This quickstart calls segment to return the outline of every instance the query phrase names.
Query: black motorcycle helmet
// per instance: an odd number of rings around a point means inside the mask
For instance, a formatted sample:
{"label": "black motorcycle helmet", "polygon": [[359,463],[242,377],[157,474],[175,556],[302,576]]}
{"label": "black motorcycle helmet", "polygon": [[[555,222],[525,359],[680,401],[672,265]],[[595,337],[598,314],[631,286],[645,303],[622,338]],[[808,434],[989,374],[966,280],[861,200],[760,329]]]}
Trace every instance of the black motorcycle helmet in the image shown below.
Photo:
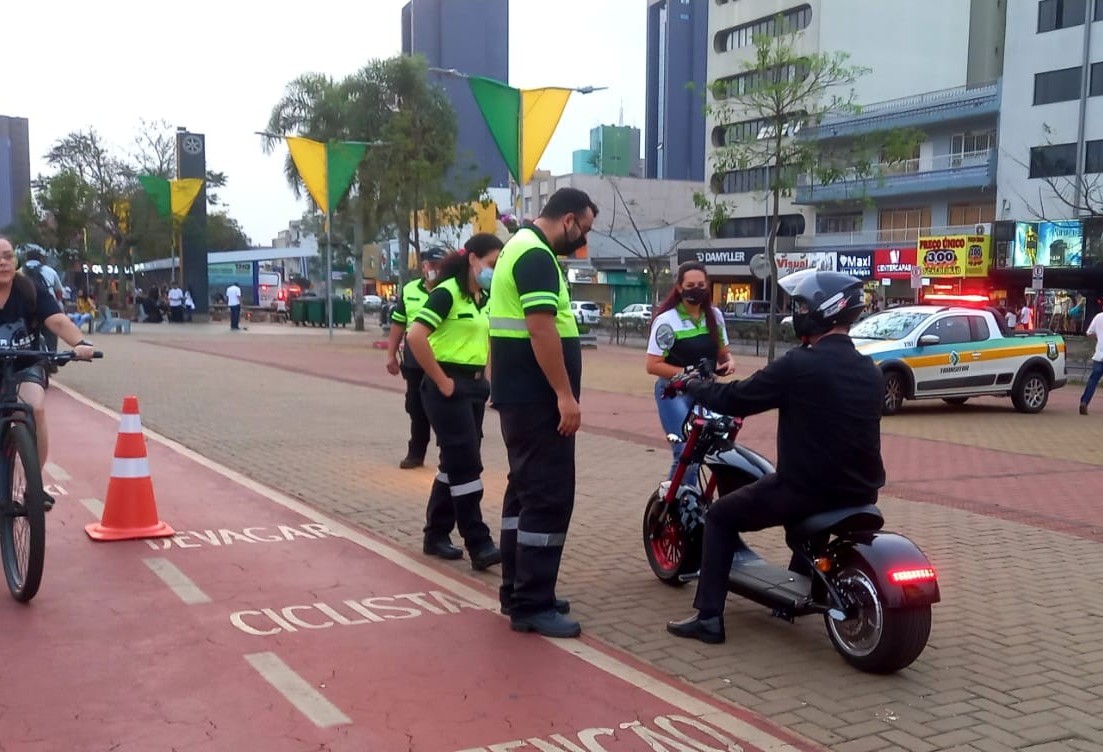
{"label": "black motorcycle helmet", "polygon": [[857,321],[865,305],[865,299],[862,281],[852,276],[838,272],[807,269],[789,275],[778,280],[780,287],[791,296],[794,330],[799,337],[806,338],[821,335],[840,325],[849,326]]}

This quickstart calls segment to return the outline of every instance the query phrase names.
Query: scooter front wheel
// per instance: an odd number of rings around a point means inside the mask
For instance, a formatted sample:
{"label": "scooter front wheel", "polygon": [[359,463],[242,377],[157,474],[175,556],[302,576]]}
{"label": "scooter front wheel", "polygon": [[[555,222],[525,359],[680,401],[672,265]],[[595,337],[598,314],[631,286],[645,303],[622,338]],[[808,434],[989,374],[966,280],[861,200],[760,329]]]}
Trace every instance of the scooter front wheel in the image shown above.
{"label": "scooter front wheel", "polygon": [[701,526],[691,531],[685,530],[677,516],[669,513],[660,494],[657,490],[650,498],[646,507],[643,522],[643,541],[648,562],[656,577],[664,583],[673,586],[680,586],[684,584],[680,576],[696,572],[700,567],[703,543]]}
{"label": "scooter front wheel", "polygon": [[929,605],[908,607],[886,608],[874,578],[862,567],[850,566],[840,571],[834,578],[835,585],[848,604],[851,617],[838,622],[827,612],[824,617],[828,634],[837,651],[851,665],[863,671],[880,674],[889,674],[907,667],[920,655],[926,645],[931,629],[931,609]]}

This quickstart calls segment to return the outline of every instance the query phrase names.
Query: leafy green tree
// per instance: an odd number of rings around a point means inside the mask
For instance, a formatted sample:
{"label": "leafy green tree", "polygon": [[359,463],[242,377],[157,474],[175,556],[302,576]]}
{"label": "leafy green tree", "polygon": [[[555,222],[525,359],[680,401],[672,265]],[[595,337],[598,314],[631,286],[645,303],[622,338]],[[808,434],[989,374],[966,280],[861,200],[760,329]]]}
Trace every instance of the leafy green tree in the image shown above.
{"label": "leafy green tree", "polygon": [[709,214],[713,233],[727,220],[731,206],[721,198],[723,176],[732,171],[766,168],[764,185],[771,207],[766,254],[770,267],[771,315],[768,320],[768,360],[774,360],[778,329],[778,298],[776,243],[780,226],[780,198],[793,196],[799,176],[806,175],[824,185],[850,179],[862,184],[879,176],[881,170],[911,156],[923,135],[915,131],[893,131],[839,142],[799,136],[799,131],[817,126],[828,117],[859,114],[853,87],[870,69],[849,64],[849,56],[843,52],[803,53],[798,51],[803,32],[787,31],[784,18],[779,15],[775,24],[784,32],[777,36],[763,35],[754,37],[755,54],[738,76],[712,82],[709,112],[719,123],[740,125],[727,129],[729,141],[713,153],[712,196],[696,195],[697,206]]}

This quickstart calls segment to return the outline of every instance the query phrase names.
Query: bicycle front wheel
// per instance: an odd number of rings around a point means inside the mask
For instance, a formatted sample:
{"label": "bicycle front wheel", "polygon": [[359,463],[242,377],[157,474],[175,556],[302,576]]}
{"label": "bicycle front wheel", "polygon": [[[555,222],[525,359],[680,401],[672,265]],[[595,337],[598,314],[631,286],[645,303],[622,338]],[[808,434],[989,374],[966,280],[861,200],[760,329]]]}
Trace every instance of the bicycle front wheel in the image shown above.
{"label": "bicycle front wheel", "polygon": [[3,499],[2,512],[0,516],[0,548],[6,580],[12,596],[19,602],[28,602],[35,596],[39,588],[43,572],[45,549],[45,520],[42,479],[35,439],[28,427],[19,423],[12,423],[9,427],[3,447],[3,460],[6,472],[6,487],[0,490]]}

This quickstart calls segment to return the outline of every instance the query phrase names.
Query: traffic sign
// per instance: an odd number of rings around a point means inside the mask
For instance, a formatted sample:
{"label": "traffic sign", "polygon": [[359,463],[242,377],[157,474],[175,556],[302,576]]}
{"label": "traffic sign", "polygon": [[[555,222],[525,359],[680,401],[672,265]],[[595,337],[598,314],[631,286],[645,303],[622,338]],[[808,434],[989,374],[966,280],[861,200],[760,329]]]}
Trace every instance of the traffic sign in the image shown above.
{"label": "traffic sign", "polygon": [[1032,289],[1037,290],[1043,289],[1044,275],[1044,271],[1045,267],[1042,265],[1034,265],[1032,269]]}
{"label": "traffic sign", "polygon": [[912,265],[910,272],[910,285],[912,290],[917,290],[922,288],[922,268],[917,265]]}

